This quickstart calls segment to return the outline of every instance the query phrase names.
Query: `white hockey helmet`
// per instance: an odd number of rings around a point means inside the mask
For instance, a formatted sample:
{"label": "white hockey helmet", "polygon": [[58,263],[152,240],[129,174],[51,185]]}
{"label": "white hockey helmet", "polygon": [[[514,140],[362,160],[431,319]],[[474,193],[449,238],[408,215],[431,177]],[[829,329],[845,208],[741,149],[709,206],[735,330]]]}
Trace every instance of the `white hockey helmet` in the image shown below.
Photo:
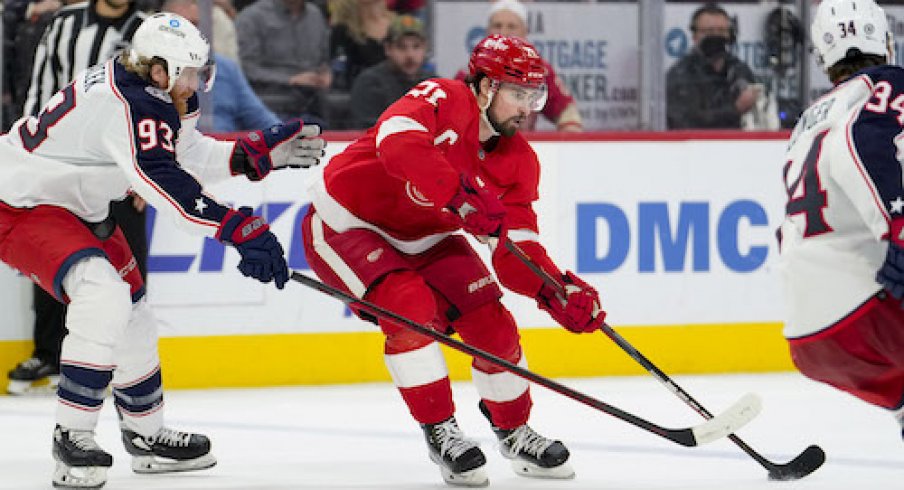
{"label": "white hockey helmet", "polygon": [[860,53],[885,56],[887,61],[892,62],[894,58],[894,46],[884,10],[872,0],[823,0],[818,7],[811,28],[811,38],[817,57],[817,63],[825,70],[847,57],[850,50],[858,50]]}
{"label": "white hockey helmet", "polygon": [[130,59],[136,63],[140,57],[149,58],[157,57],[166,61],[169,78],[169,86],[165,89],[169,92],[181,76],[198,76],[197,81],[192,80],[193,86],[209,92],[215,77],[215,65],[209,61],[210,45],[208,41],[192,23],[183,17],[173,13],[157,13],[145,19],[135,32],[130,47]]}

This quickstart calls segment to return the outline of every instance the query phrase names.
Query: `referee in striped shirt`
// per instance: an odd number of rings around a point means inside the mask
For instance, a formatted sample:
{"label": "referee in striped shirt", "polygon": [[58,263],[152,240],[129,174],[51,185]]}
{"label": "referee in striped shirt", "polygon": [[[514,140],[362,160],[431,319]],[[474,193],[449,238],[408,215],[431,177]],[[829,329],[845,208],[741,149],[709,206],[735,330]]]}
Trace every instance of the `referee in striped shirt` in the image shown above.
{"label": "referee in striped shirt", "polygon": [[[116,55],[129,42],[146,15],[140,11],[134,0],[90,0],[67,5],[58,11],[46,29],[36,51],[30,84],[23,110],[23,116],[37,116],[49,99],[72,80],[81,71],[91,66],[102,63]],[[65,334],[65,307],[39,287],[34,286],[34,308],[35,312],[34,339],[35,346],[31,359],[22,362],[9,372],[9,380],[34,382],[51,375],[58,374],[62,340]],[[111,213],[127,239],[142,275],[146,278],[148,249],[145,225],[144,202],[133,196],[123,201],[112,203]],[[12,393],[12,384],[6,389]]]}
{"label": "referee in striped shirt", "polygon": [[80,71],[109,59],[131,40],[133,34],[146,15],[137,9],[134,0],[89,0],[61,8],[46,29],[36,52],[29,89],[22,115],[36,115],[51,96],[71,81]]}

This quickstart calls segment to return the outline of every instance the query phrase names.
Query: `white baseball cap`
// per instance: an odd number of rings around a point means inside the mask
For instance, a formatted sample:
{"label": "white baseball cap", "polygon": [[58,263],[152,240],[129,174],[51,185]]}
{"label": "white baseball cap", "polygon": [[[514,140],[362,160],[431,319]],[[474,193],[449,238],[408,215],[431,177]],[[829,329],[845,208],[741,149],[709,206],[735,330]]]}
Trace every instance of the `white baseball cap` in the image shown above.
{"label": "white baseball cap", "polygon": [[492,3],[487,16],[488,19],[501,10],[507,10],[512,12],[518,16],[525,25],[527,24],[527,8],[519,0],[499,0]]}

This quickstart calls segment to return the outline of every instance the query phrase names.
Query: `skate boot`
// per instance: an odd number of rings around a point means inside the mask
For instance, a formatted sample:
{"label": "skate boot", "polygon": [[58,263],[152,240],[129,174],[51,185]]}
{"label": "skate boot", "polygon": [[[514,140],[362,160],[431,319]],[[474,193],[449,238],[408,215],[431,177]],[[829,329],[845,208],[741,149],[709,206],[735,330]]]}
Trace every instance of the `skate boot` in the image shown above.
{"label": "skate boot", "polygon": [[429,450],[430,459],[440,467],[441,475],[447,484],[458,486],[479,487],[487,486],[489,482],[483,468],[487,460],[475,441],[466,438],[457,424],[454,416],[445,421],[435,424],[421,424]]}
{"label": "skate boot", "polygon": [[133,456],[132,463],[132,470],[137,473],[163,473],[199,470],[212,467],[216,464],[216,460],[210,453],[210,440],[204,435],[178,431],[164,427],[151,437],[144,437],[128,429],[122,428],[122,438],[126,451]]}
{"label": "skate boot", "polygon": [[561,441],[548,439],[539,434],[526,424],[510,430],[501,429],[493,424],[488,410],[482,401],[479,406],[481,411],[492,424],[492,428],[500,442],[500,451],[504,457],[510,459],[513,470],[519,475],[534,478],[561,479],[569,479],[574,478],[575,474],[572,468],[567,463],[570,453]]}
{"label": "skate boot", "polygon": [[7,388],[7,392],[12,395],[38,394],[45,393],[50,394],[54,392],[59,382],[59,369],[58,365],[48,363],[36,357],[32,357],[20,363],[12,370],[8,372],[9,383]]}
{"label": "skate boot", "polygon": [[54,431],[53,440],[53,456],[56,461],[56,468],[53,474],[53,486],[59,488],[82,489],[95,489],[100,488],[105,484],[107,468],[112,467],[112,456],[103,450],[95,443],[93,431],[68,429],[63,428],[57,424]]}

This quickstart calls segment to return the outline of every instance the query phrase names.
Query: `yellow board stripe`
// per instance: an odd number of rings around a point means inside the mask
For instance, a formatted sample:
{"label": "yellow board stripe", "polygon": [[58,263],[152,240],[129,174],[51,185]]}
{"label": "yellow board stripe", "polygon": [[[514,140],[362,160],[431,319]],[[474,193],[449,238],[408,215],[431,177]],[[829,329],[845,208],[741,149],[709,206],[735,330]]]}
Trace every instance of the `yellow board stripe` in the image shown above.
{"label": "yellow board stripe", "polygon": [[[326,384],[391,381],[383,362],[383,336],[378,332],[356,332],[352,333],[330,333],[173,337],[160,339],[160,348],[165,387],[172,388],[250,387],[307,384]],[[666,373],[673,374],[783,371],[793,369],[786,342],[782,336],[780,323],[725,324],[662,326],[631,326],[617,329],[629,342]],[[521,330],[522,342],[531,370],[549,377],[572,377],[643,374],[647,372],[603,334],[571,334],[559,328]],[[0,341],[0,382],[5,388],[7,371],[31,353],[31,341]],[[452,380],[470,379],[470,357],[444,347]]]}

